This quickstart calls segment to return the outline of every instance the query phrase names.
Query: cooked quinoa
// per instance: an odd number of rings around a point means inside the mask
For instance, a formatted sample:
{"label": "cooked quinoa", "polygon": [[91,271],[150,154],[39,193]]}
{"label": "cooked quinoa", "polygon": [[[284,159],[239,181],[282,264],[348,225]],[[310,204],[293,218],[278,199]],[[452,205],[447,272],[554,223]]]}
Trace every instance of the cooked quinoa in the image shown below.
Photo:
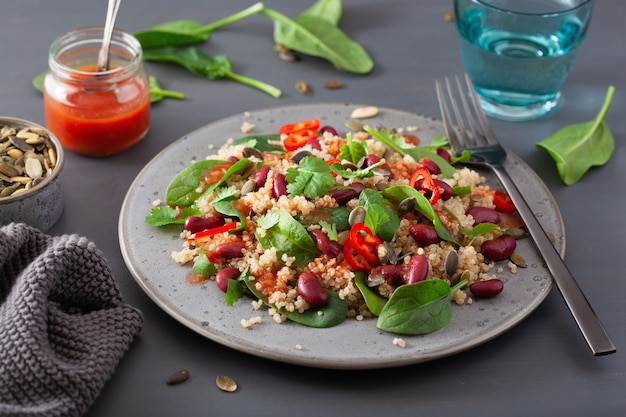
{"label": "cooked quinoa", "polygon": [[[239,161],[247,157],[258,167],[265,165],[271,167],[264,182],[259,188],[238,196],[236,206],[246,212],[246,227],[238,233],[223,232],[204,238],[195,238],[189,230],[181,231],[182,249],[172,253],[172,259],[181,265],[191,263],[203,254],[214,254],[221,245],[228,242],[241,244],[241,255],[227,258],[217,256],[210,258],[217,271],[230,268],[246,271],[255,288],[273,308],[266,309],[274,322],[281,323],[287,319],[278,311],[301,312],[309,310],[311,306],[298,292],[295,283],[301,273],[308,271],[316,276],[322,288],[335,292],[348,305],[347,318],[362,320],[373,316],[355,282],[356,271],[341,251],[336,257],[322,253],[300,266],[296,257],[285,253],[281,256],[275,247],[264,247],[258,239],[268,232],[258,224],[261,217],[280,211],[286,212],[295,219],[309,219],[326,209],[335,209],[341,206],[354,211],[359,205],[358,197],[341,204],[328,193],[310,198],[304,195],[281,195],[277,198],[273,190],[278,175],[287,175],[290,168],[299,169],[299,164],[291,159],[296,153],[306,151],[308,155],[326,162],[336,160],[348,139],[327,131],[318,136],[316,143],[308,143],[295,151],[280,152],[262,152],[262,159],[247,155],[247,144],[235,144],[231,139],[213,154],[207,156],[207,160]],[[406,268],[414,254],[424,255],[428,261],[427,279],[439,279],[453,285],[462,273],[468,284],[497,277],[496,263],[487,259],[479,250],[484,241],[496,238],[502,230],[471,237],[461,232],[474,228],[474,218],[466,213],[469,207],[478,206],[494,208],[492,193],[479,173],[464,166],[456,166],[454,174],[447,178],[437,174],[431,176],[455,188],[464,188],[472,191],[437,200],[431,207],[449,234],[458,244],[445,240],[426,245],[419,245],[409,231],[410,227],[419,223],[428,223],[424,216],[415,211],[399,216],[399,226],[389,243],[394,252],[400,255],[397,264]],[[374,155],[388,168],[389,173],[373,170],[372,176],[346,179],[339,175],[335,176],[335,189],[360,183],[367,189],[379,190],[379,184],[407,186],[419,163],[410,156],[394,152],[365,132],[352,133],[351,140],[365,143],[368,155]],[[376,282],[377,268],[373,268],[368,274],[368,285],[383,297],[389,298],[397,285],[384,280]],[[195,203],[202,217],[221,215],[213,203],[218,191],[214,190]],[[240,191],[255,172],[232,174],[221,186]],[[452,295],[452,301],[459,305],[472,303],[472,294],[461,288]],[[458,254],[458,265],[452,276],[446,270],[446,255],[452,251]],[[406,137],[405,146],[415,145],[416,126],[397,130],[414,132]],[[324,229],[319,221],[301,222],[308,232]],[[250,327],[261,322],[259,316],[241,320],[242,327]],[[515,274],[517,266],[510,262],[506,268]],[[401,339],[394,339],[394,344],[404,348],[405,342]],[[262,303],[255,299],[253,303],[255,309],[261,309]],[[337,242],[341,245],[345,234],[338,233]],[[226,216],[226,223],[237,221],[236,217]]]}

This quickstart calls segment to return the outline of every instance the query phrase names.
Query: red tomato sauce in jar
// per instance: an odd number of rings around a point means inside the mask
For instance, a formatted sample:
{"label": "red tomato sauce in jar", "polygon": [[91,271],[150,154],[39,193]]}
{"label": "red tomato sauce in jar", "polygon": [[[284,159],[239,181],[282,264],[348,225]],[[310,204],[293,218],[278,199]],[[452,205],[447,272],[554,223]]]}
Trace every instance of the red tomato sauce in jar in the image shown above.
{"label": "red tomato sauce in jar", "polygon": [[[45,124],[57,137],[66,149],[81,154],[95,156],[104,156],[116,154],[128,149],[142,139],[149,129],[150,117],[150,107],[149,86],[144,79],[132,78],[116,85],[114,89],[104,88],[100,91],[95,90],[87,90],[79,86],[73,86],[69,83],[63,83],[64,93],[62,97],[53,97],[48,92],[44,94]],[[95,73],[95,67],[90,69]]]}
{"label": "red tomato sauce in jar", "polygon": [[50,69],[44,80],[44,106],[46,126],[59,140],[65,149],[84,155],[101,157],[117,154],[126,150],[141,140],[148,133],[150,122],[150,87],[148,77],[143,68],[141,47],[133,36],[120,31],[114,33],[110,56],[110,64],[107,70],[99,71],[95,61],[99,46],[85,46],[101,42],[101,35],[93,28],[84,28],[67,34],[56,40],[51,47],[49,62]]}

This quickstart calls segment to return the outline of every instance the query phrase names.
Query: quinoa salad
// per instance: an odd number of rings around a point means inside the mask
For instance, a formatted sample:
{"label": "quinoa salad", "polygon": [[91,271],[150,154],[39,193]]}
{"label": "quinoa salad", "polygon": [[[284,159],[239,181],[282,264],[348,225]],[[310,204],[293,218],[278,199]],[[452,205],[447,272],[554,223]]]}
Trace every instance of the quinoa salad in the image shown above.
{"label": "quinoa salad", "polygon": [[[251,302],[278,323],[290,320],[311,327],[332,327],[346,320],[362,320],[392,334],[426,334],[444,327],[450,321],[452,303],[471,309],[475,298],[493,297],[506,290],[498,276],[505,268],[514,274],[525,260],[515,252],[517,239],[523,236],[523,227],[507,194],[486,185],[484,177],[464,164],[468,155],[453,156],[444,136],[437,136],[426,147],[420,143],[419,129],[365,127],[340,134],[333,126],[320,126],[320,120],[314,118],[283,125],[278,132],[251,133],[238,139],[228,139],[224,145],[201,160],[192,161],[169,184],[163,201],[156,201],[146,220],[151,226],[181,225],[181,250],[172,253],[173,262],[194,267],[185,277],[190,284],[212,280],[224,293],[224,303]],[[261,318],[240,322],[245,327],[254,326]]]}

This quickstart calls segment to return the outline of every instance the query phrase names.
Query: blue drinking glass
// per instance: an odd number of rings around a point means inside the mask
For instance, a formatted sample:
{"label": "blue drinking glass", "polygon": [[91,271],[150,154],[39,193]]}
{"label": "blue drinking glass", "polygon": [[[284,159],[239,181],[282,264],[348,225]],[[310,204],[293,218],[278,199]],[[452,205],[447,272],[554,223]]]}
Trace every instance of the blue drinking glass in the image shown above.
{"label": "blue drinking glass", "polygon": [[479,96],[483,110],[490,116],[506,120],[519,121],[535,119],[544,116],[558,105],[561,87],[572,67],[584,38],[591,18],[594,0],[454,0],[455,18],[462,60]]}

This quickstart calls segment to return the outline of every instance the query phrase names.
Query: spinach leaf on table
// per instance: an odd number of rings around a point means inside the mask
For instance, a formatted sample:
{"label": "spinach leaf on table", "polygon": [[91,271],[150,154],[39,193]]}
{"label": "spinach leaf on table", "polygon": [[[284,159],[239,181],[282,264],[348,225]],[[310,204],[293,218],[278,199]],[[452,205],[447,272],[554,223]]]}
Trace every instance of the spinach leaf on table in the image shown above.
{"label": "spinach leaf on table", "polygon": [[431,279],[412,284],[407,284],[399,286],[382,309],[378,318],[377,325],[379,329],[393,333],[415,335],[431,333],[444,327],[451,321],[451,298],[456,291],[467,284],[466,280],[461,281],[455,286],[451,288],[447,282],[437,279]]}
{"label": "spinach leaf on table", "polygon": [[183,46],[201,43],[207,41],[214,30],[243,19],[258,12],[264,7],[263,3],[259,2],[250,7],[239,12],[210,24],[205,25],[193,20],[181,20],[168,22],[134,33],[134,35],[140,43],[143,49],[155,48],[167,46]]}
{"label": "spinach leaf on table", "polygon": [[180,48],[169,46],[168,47],[148,49],[144,51],[144,59],[148,61],[171,63],[179,65],[197,75],[211,79],[220,79],[225,78],[233,80],[258,89],[276,98],[280,97],[281,91],[277,88],[261,81],[252,79],[241,75],[234,72],[230,60],[224,55],[218,55],[213,58],[195,47]]}
{"label": "spinach leaf on table", "polygon": [[298,52],[328,60],[337,67],[345,71],[360,74],[370,73],[373,68],[373,61],[363,47],[351,39],[333,23],[312,13],[304,13],[292,19],[274,10],[264,7],[260,12],[274,21],[274,41],[278,44]]}
{"label": "spinach leaf on table", "polygon": [[310,7],[300,14],[300,16],[312,16],[324,19],[333,25],[337,26],[341,18],[342,14],[342,0],[319,0]]}
{"label": "spinach leaf on table", "polygon": [[603,106],[596,117],[589,122],[567,126],[559,130],[551,136],[536,144],[537,147],[545,149],[556,161],[557,169],[562,180],[567,185],[571,185],[577,182],[591,167],[605,165],[613,154],[615,146],[613,136],[605,121],[606,116],[614,93],[614,86],[609,86]]}

